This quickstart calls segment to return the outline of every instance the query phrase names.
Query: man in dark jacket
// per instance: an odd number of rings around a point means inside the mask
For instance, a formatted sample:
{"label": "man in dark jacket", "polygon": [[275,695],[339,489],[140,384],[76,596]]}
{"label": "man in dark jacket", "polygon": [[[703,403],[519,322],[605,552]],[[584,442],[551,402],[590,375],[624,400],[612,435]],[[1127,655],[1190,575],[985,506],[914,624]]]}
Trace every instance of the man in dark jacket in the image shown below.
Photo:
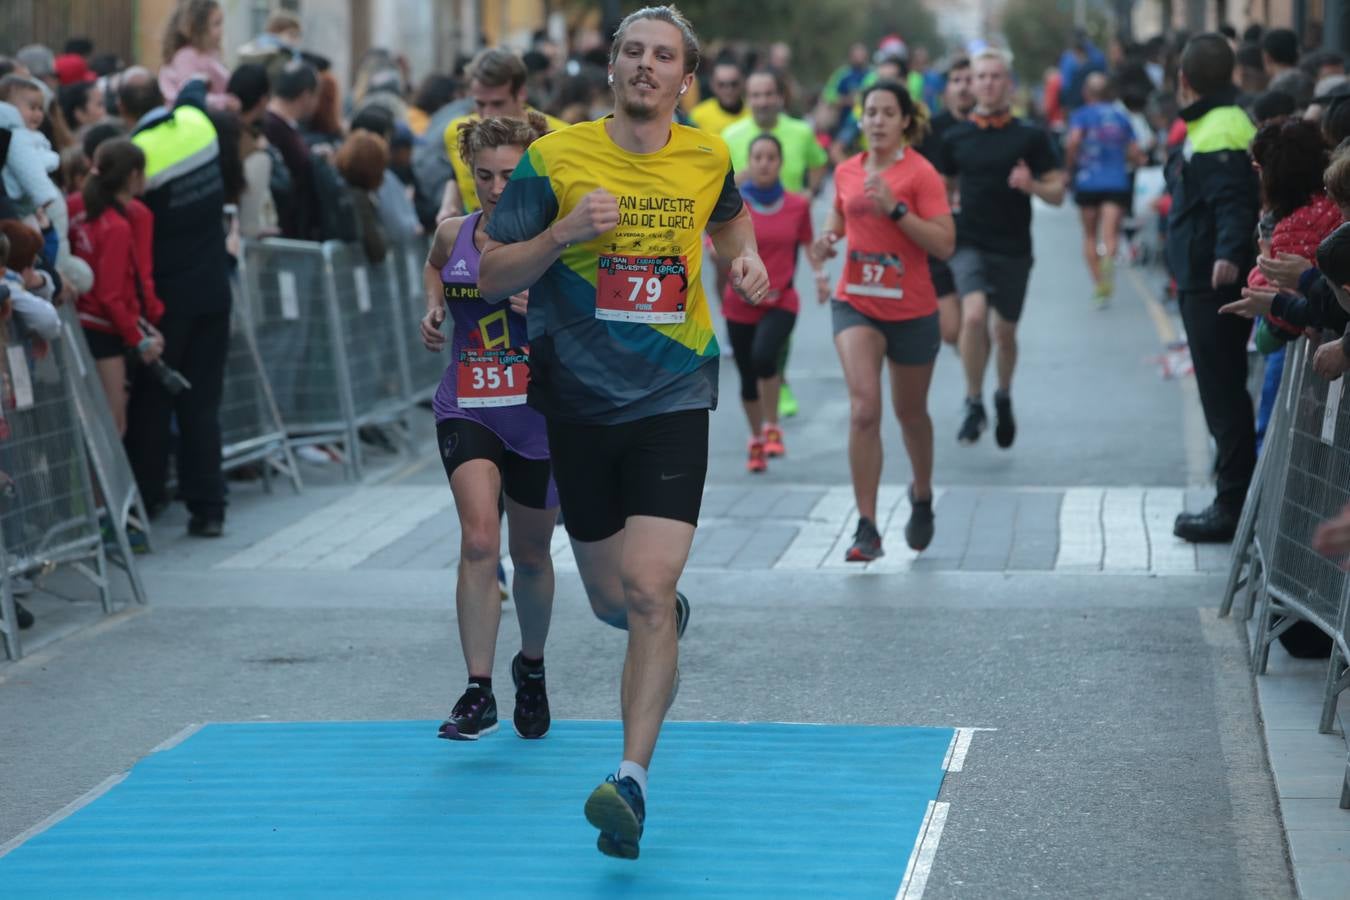
{"label": "man in dark jacket", "polygon": [[119,109],[147,160],[145,202],[154,214],[153,278],[166,310],[158,326],[165,339],[163,362],[186,377],[192,388],[172,395],[159,378],[143,367],[136,375],[129,403],[126,447],[146,508],[161,509],[170,501],[166,488],[171,418],[176,416],[180,435],[176,457],[179,492],[190,512],[189,534],[215,538],[223,533],[225,486],[221,465],[222,439],[219,417],[229,337],[231,300],[224,228],[224,187],[220,172],[218,137],[205,110],[206,82],[191,80],[180,92],[173,110],[165,108],[156,82],[147,72],[126,77],[119,90]]}
{"label": "man in dark jacket", "polygon": [[272,86],[272,96],[263,120],[264,133],[269,143],[278,151],[290,176],[290,189],[285,197],[277,197],[276,201],[283,237],[300,240],[320,240],[319,215],[319,199],[316,192],[311,152],[300,131],[301,125],[313,115],[317,105],[318,77],[314,67],[305,62],[293,61],[285,65]]}
{"label": "man in dark jacket", "polygon": [[1228,41],[1218,33],[1205,33],[1190,39],[1182,52],[1180,71],[1181,118],[1186,122],[1187,138],[1170,156],[1166,172],[1171,201],[1166,250],[1180,294],[1180,306],[1208,428],[1217,445],[1217,497],[1205,511],[1178,515],[1173,533],[1191,542],[1225,542],[1233,537],[1255,465],[1255,425],[1252,404],[1246,388],[1247,361],[1246,348],[1251,324],[1239,315],[1220,314],[1220,307],[1240,297],[1241,277],[1254,264],[1255,250],[1252,236],[1259,216],[1259,185],[1246,150],[1256,130],[1236,101],[1238,92],[1231,82],[1235,59]]}

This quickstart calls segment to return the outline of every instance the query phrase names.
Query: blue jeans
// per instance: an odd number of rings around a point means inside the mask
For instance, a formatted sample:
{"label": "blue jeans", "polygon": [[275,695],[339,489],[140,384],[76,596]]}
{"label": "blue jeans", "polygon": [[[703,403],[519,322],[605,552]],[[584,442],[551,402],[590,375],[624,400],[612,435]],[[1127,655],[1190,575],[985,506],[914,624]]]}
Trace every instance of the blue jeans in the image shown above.
{"label": "blue jeans", "polygon": [[1256,421],[1257,453],[1260,453],[1265,433],[1274,410],[1281,382],[1286,350],[1285,346],[1266,356],[1263,381]]}

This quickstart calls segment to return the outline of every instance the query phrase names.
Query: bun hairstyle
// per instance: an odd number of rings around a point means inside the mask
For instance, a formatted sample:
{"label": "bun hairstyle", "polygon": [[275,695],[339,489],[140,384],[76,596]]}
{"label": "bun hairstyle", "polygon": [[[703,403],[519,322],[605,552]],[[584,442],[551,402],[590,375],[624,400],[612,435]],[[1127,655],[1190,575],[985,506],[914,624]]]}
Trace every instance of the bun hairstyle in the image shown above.
{"label": "bun hairstyle", "polygon": [[865,108],[868,97],[874,92],[885,91],[894,95],[903,115],[910,119],[904,131],[904,136],[907,143],[912,146],[919,144],[930,130],[929,116],[926,108],[913,100],[906,86],[894,81],[887,80],[875,83],[866,89],[862,96],[862,104]]}
{"label": "bun hairstyle", "polygon": [[460,158],[471,169],[474,165],[474,158],[479,152],[505,146],[514,146],[523,150],[528,148],[532,142],[550,131],[546,117],[530,109],[524,119],[503,117],[491,117],[463,122],[458,127],[457,145]]}
{"label": "bun hairstyle", "polygon": [[389,158],[388,144],[382,136],[369,131],[357,130],[352,132],[337,151],[335,166],[346,182],[359,190],[374,191],[380,187]]}

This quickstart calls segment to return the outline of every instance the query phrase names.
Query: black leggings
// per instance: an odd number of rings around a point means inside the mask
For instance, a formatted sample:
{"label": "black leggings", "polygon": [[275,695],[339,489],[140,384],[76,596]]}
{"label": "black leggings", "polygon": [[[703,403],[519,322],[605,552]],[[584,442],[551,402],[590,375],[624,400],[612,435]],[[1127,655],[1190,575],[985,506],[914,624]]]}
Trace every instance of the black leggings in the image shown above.
{"label": "black leggings", "polygon": [[728,332],[741,382],[741,398],[746,401],[753,401],[759,398],[757,381],[779,375],[797,314],[781,309],[768,309],[758,324],[727,322]]}

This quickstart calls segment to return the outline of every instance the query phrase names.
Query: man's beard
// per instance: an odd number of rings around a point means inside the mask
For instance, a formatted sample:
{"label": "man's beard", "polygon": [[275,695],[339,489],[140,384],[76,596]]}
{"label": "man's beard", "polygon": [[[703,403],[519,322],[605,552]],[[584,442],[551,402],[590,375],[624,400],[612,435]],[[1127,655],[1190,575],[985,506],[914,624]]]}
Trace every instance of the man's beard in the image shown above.
{"label": "man's beard", "polygon": [[643,105],[624,97],[619,103],[627,118],[636,121],[651,121],[660,117],[660,111],[653,105]]}

